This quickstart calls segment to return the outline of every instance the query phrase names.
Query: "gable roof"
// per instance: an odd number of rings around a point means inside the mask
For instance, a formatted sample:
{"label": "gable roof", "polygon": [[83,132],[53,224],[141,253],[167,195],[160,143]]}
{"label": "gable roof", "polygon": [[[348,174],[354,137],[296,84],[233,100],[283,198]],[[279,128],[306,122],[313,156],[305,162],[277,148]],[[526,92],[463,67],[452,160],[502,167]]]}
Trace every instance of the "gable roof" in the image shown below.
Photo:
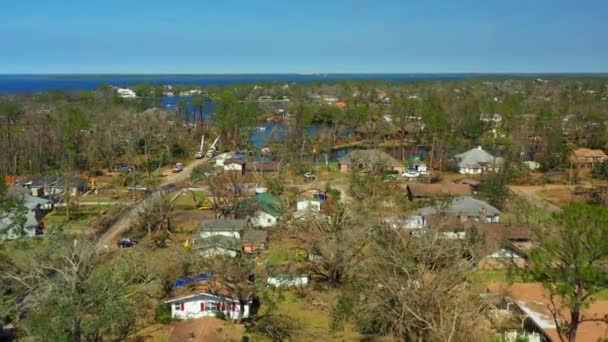
{"label": "gable roof", "polygon": [[236,231],[240,231],[244,229],[246,225],[246,220],[242,219],[237,219],[233,220],[227,219],[203,219],[199,225],[199,231],[227,231],[231,232]]}
{"label": "gable roof", "polygon": [[458,166],[462,168],[473,168],[480,167],[484,164],[502,164],[503,159],[499,157],[495,157],[483,149],[479,146],[463,153],[455,155],[455,158],[458,162]]}
{"label": "gable roof", "polygon": [[462,197],[457,197],[451,200],[445,208],[440,208],[437,206],[432,206],[419,209],[420,214],[424,216],[436,214],[443,210],[444,210],[446,214],[456,216],[478,217],[483,214],[491,216],[500,215],[501,211],[486,202],[476,199],[470,196],[460,196]]}
{"label": "gable roof", "polygon": [[597,159],[602,160],[608,158],[608,157],[603,150],[599,149],[580,148],[575,150],[574,150],[570,158],[571,161],[576,162],[582,162],[580,163],[588,162],[589,159]]}
{"label": "gable roof", "polygon": [[283,208],[282,201],[278,198],[271,194],[267,192],[261,192],[263,193],[258,193],[252,198],[243,200],[241,203],[241,208],[246,209],[253,209],[262,211],[276,218],[280,217]]}
{"label": "gable roof", "polygon": [[360,163],[378,165],[382,165],[390,167],[403,167],[402,163],[382,150],[378,149],[369,149],[367,150],[356,150],[352,151],[344,157],[338,159],[340,164],[349,165]]}
{"label": "gable roof", "polygon": [[441,182],[443,183],[427,184],[407,184],[406,189],[411,196],[416,198],[429,197],[435,197],[443,195],[452,196],[460,196],[471,195],[472,191],[470,186],[465,184],[458,184],[451,182]]}

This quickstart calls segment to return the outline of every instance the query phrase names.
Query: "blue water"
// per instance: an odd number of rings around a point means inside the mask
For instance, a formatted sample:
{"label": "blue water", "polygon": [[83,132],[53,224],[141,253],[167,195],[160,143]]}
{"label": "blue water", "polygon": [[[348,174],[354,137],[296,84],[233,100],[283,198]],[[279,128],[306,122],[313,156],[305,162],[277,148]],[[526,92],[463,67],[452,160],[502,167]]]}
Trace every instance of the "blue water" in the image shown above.
{"label": "blue water", "polygon": [[103,83],[124,87],[139,83],[154,83],[164,85],[182,84],[204,86],[214,85],[219,86],[234,84],[273,82],[290,83],[330,81],[365,80],[374,80],[400,82],[409,82],[421,80],[458,80],[475,78],[483,75],[476,74],[312,74],[308,75],[298,74],[238,74],[222,75],[215,75],[0,75],[0,93],[26,93],[31,92],[36,93],[51,90],[64,90],[68,91],[85,90],[93,90]]}

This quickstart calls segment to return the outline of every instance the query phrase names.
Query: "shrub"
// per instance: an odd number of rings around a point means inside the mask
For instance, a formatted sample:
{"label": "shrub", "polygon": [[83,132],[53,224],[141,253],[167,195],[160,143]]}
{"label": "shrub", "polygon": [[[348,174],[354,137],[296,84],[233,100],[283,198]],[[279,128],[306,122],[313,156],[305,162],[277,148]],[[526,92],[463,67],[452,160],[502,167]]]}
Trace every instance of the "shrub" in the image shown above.
{"label": "shrub", "polygon": [[252,325],[249,330],[254,333],[258,333],[266,336],[275,341],[282,341],[290,339],[294,334],[294,332],[300,328],[300,323],[288,316],[280,314],[273,314],[269,315],[263,316]]}
{"label": "shrub", "polygon": [[155,310],[155,316],[154,318],[155,322],[162,324],[166,324],[170,323],[172,319],[171,314],[171,308],[169,304],[164,303],[159,305],[158,305]]}

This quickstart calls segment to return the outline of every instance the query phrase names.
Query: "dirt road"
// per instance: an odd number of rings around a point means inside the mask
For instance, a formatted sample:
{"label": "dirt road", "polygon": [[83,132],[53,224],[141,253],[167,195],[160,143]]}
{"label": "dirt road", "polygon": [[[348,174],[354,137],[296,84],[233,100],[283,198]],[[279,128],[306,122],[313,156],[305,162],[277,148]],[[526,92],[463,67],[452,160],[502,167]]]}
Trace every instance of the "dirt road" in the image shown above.
{"label": "dirt road", "polygon": [[139,211],[151,202],[160,198],[164,190],[180,183],[188,182],[195,167],[200,166],[208,162],[208,158],[196,160],[185,167],[182,172],[169,174],[165,180],[161,184],[158,188],[145,198],[136,203],[117,220],[99,239],[96,245],[96,251],[99,252],[115,247],[116,241],[137,221]]}

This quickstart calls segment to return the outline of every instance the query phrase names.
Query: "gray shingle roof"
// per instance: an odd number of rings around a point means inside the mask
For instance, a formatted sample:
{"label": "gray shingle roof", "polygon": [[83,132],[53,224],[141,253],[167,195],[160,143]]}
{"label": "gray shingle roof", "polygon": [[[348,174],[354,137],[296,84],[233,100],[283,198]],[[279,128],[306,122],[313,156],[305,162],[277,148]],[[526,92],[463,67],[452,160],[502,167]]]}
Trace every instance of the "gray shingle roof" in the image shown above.
{"label": "gray shingle roof", "polygon": [[244,229],[246,225],[246,220],[242,219],[231,220],[227,219],[206,219],[201,221],[199,228],[202,231],[240,231]]}
{"label": "gray shingle roof", "polygon": [[446,208],[431,207],[427,207],[419,209],[420,214],[424,216],[436,214],[443,209],[446,214],[459,216],[478,217],[482,215],[482,214],[490,216],[500,215],[501,212],[498,209],[487,203],[469,196],[461,196],[453,199]]}
{"label": "gray shingle roof", "polygon": [[478,147],[457,155],[456,154],[455,158],[458,162],[458,166],[464,168],[469,168],[480,167],[480,164],[502,164],[503,159],[499,157],[495,157],[480,147]]}
{"label": "gray shingle roof", "polygon": [[340,164],[350,165],[362,162],[363,163],[370,163],[376,165],[382,165],[390,167],[403,167],[403,164],[396,159],[385,152],[379,149],[369,149],[367,150],[355,150],[351,152],[347,155],[343,157],[338,159]]}

